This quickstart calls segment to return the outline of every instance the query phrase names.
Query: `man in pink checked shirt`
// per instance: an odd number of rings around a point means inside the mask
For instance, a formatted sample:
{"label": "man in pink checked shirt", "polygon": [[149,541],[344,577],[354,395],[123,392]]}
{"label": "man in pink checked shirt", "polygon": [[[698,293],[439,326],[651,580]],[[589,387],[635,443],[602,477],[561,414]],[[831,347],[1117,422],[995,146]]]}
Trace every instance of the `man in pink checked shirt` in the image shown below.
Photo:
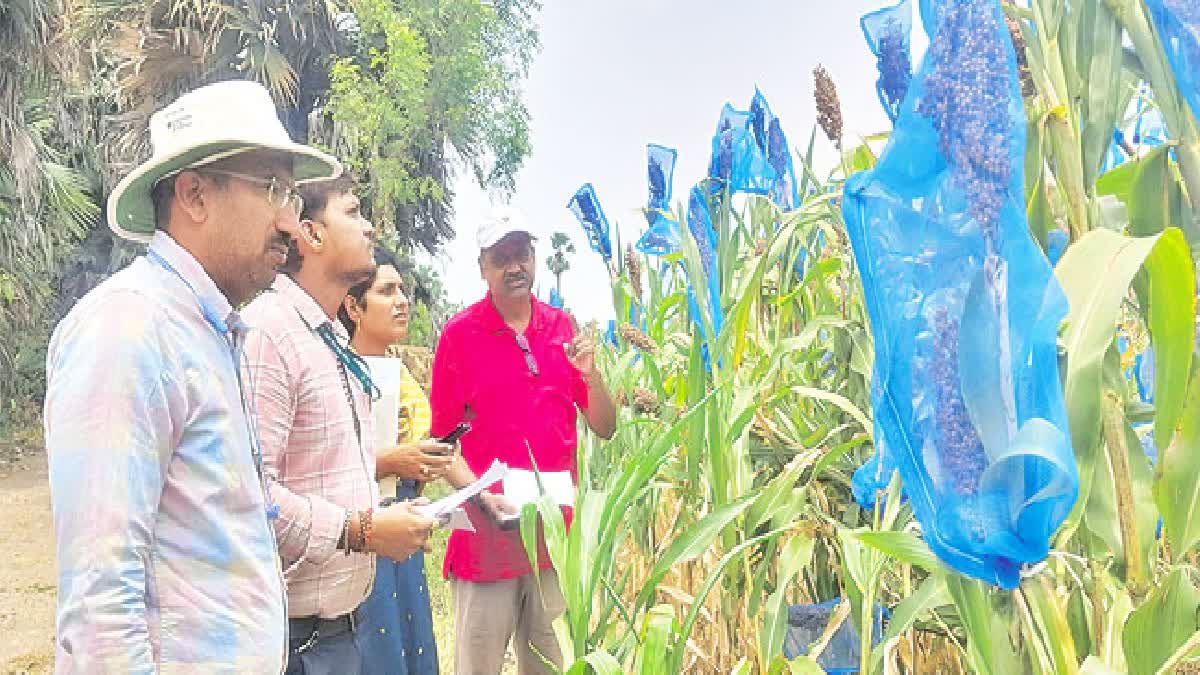
{"label": "man in pink checked shirt", "polygon": [[364,361],[349,349],[347,332],[335,316],[351,286],[371,276],[374,266],[372,224],[361,215],[351,179],[344,175],[338,179],[304,184],[300,189],[305,205],[282,272],[270,289],[251,302],[243,313],[255,327],[247,339],[247,379],[253,394],[267,473],[272,478],[271,495],[280,507],[274,524],[287,581],[290,675],[357,675],[361,660],[353,637],[360,619],[359,608],[373,587],[375,554],[402,561],[424,544],[434,523],[403,502],[377,510],[376,459],[371,402],[377,392]]}

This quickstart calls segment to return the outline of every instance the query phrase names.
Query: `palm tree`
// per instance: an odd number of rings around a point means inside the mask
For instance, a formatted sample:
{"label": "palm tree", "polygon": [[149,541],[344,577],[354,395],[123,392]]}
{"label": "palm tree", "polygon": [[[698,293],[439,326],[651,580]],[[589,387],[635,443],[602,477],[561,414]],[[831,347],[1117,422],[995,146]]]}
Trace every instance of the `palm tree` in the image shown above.
{"label": "palm tree", "polygon": [[80,52],[74,40],[72,26],[79,9],[72,0],[8,0],[0,5],[0,335],[7,336],[0,346],[0,402],[0,424],[11,409],[12,398],[33,399],[40,389],[42,337],[53,316],[53,296],[58,277],[58,262],[96,219],[95,184],[87,169],[91,135],[91,108],[77,96]]}
{"label": "palm tree", "polygon": [[561,280],[562,275],[571,268],[567,256],[575,253],[575,248],[568,236],[562,232],[555,232],[551,235],[550,242],[554,252],[546,261],[549,271],[555,276],[557,293],[561,297],[562,293]]}

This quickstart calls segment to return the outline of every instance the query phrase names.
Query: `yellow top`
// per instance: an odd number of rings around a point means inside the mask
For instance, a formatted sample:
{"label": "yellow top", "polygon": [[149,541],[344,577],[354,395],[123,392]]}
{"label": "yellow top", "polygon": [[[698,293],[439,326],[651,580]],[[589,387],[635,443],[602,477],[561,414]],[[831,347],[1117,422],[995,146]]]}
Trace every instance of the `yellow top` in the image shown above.
{"label": "yellow top", "polygon": [[400,414],[398,442],[414,442],[427,438],[431,428],[431,409],[428,399],[420,385],[411,374],[407,367],[402,362],[399,401]]}

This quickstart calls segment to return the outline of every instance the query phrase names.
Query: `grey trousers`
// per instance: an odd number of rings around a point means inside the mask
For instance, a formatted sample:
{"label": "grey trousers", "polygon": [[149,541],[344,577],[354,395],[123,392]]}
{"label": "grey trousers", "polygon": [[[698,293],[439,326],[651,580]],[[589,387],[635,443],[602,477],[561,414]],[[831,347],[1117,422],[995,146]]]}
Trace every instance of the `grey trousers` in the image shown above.
{"label": "grey trousers", "polygon": [[491,582],[471,582],[451,577],[455,609],[455,674],[460,675],[500,675],[508,645],[512,638],[520,675],[536,675],[553,672],[545,667],[542,657],[562,668],[562,654],[551,624],[564,611],[565,607],[556,572],[552,569],[540,571],[540,579],[543,595],[539,597],[537,584],[531,574],[514,579]]}
{"label": "grey trousers", "polygon": [[296,652],[307,640],[308,636],[291,635],[287,668],[284,675],[361,675],[361,657],[352,632],[348,631],[338,635],[320,639],[303,653]]}

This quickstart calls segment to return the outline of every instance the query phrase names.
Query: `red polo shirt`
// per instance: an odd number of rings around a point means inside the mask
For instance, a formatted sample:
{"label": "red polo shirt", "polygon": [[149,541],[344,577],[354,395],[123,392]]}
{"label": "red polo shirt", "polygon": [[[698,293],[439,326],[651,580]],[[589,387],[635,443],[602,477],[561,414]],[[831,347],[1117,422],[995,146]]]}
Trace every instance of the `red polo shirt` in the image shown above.
{"label": "red polo shirt", "polygon": [[[524,333],[539,373],[534,376],[512,330],[496,310],[489,295],[451,319],[445,326],[434,359],[431,390],[432,436],[445,436],[461,421],[469,421],[473,428],[460,440],[463,457],[476,475],[482,474],[496,458],[512,468],[532,470],[531,451],[540,471],[570,471],[576,481],[577,409],[587,409],[587,386],[580,372],[569,363],[563,346],[574,338],[568,315],[532,297],[532,318]],[[518,530],[499,530],[490,519],[467,505],[476,533],[459,530],[451,534],[444,564],[444,574],[470,581],[484,582],[519,577],[531,571]],[[539,565],[543,569],[551,567],[543,545]],[[502,492],[500,483],[492,487],[493,492]],[[570,509],[565,515],[570,526]]]}

